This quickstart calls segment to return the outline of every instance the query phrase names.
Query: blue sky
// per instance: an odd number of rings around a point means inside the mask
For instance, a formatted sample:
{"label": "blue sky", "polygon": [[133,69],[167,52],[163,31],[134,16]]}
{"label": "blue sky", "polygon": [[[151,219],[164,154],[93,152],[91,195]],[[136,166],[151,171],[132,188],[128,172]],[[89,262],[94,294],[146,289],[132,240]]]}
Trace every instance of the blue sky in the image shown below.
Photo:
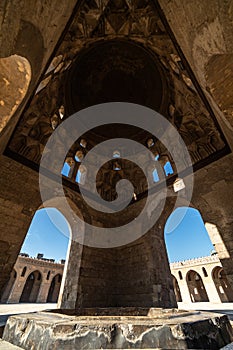
{"label": "blue sky", "polygon": [[[178,208],[170,216],[165,227],[165,240],[168,252],[169,260],[171,262],[204,256],[209,256],[213,248],[207,232],[200,214],[197,210],[190,208]],[[39,253],[43,253],[45,258],[54,258],[57,262],[61,259],[65,259],[69,240],[69,227],[66,220],[60,212],[53,208],[51,208],[38,210],[33,219],[24,243],[22,247],[21,252],[27,253],[34,258]],[[46,210],[48,210],[52,220],[49,217]],[[53,222],[57,223],[55,226]],[[65,232],[65,236],[62,232]],[[183,220],[179,223],[181,219]]]}
{"label": "blue sky", "polygon": [[198,210],[191,208],[182,207],[176,209],[169,217],[165,226],[165,240],[167,248],[168,253],[169,261],[172,262],[205,256],[208,256],[214,248],[211,242],[208,234],[205,228],[204,223],[200,214]]}
{"label": "blue sky", "polygon": [[[69,227],[66,220],[62,214],[55,208],[39,209],[34,216],[23,245],[20,251],[26,253],[33,257],[37,256],[37,253],[43,253],[45,258],[54,258],[57,262],[61,259],[65,259],[69,240]],[[51,217],[52,221],[51,220],[47,213],[47,209]],[[53,222],[57,223],[55,226]],[[65,236],[62,232],[65,232]]]}

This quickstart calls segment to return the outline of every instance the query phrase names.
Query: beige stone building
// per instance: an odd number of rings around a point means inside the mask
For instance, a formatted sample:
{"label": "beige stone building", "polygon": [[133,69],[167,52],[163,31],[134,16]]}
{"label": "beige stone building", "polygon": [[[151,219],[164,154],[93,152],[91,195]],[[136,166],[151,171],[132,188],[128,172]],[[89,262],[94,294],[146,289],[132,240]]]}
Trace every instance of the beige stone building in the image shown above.
{"label": "beige stone building", "polygon": [[[214,303],[233,302],[233,292],[224,272],[222,265],[216,253],[215,255],[171,263],[170,266],[176,298],[177,302],[182,302],[186,303],[195,302],[209,302]],[[4,291],[1,301],[3,303],[36,302],[40,303],[51,302],[57,302],[61,285],[64,263],[62,259],[60,264],[46,259],[31,258],[26,256],[19,256],[12,272],[11,277]]]}
{"label": "beige stone building", "polygon": [[3,293],[1,300],[2,303],[36,302],[40,303],[51,302],[56,302],[59,294],[64,266],[64,262],[58,263],[52,261],[48,261],[48,259],[39,259],[22,256],[18,256],[17,260],[11,273],[10,279]]}
{"label": "beige stone building", "polygon": [[210,302],[214,303],[229,302],[233,302],[233,291],[228,281],[220,261],[217,255],[209,256],[172,263],[170,265],[177,302],[182,302],[186,303],[195,302]]}

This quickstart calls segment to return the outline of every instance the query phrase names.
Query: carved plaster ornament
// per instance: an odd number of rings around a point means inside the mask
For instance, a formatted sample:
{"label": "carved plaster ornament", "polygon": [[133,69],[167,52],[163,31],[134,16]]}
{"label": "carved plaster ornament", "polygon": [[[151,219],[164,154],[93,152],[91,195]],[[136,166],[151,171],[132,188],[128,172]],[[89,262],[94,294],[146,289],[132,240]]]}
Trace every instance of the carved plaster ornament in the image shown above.
{"label": "carved plaster ornament", "polygon": [[113,153],[113,158],[120,158],[121,156],[120,152],[117,150],[116,149]]}
{"label": "carved plaster ornament", "polygon": [[169,106],[169,114],[172,118],[173,116],[174,118],[175,108],[171,103]]}
{"label": "carved plaster ornament", "polygon": [[61,55],[57,55],[59,56],[54,57],[49,67],[46,72],[46,74],[47,74],[55,69],[61,62],[63,58],[63,56]]}
{"label": "carved plaster ornament", "polygon": [[51,118],[50,120],[52,129],[55,130],[59,123],[59,120],[57,115],[55,113]]}
{"label": "carved plaster ornament", "polygon": [[170,54],[171,57],[174,62],[176,63],[182,60],[181,59],[178,55],[171,53],[173,54]]}
{"label": "carved plaster ornament", "polygon": [[158,161],[160,157],[159,152],[156,150],[154,153],[153,157],[155,161]]}
{"label": "carved plaster ornament", "polygon": [[166,155],[162,155],[161,157],[160,155],[159,161],[162,166],[163,168],[167,162],[170,162],[170,160],[168,156]]}
{"label": "carved plaster ornament", "polygon": [[73,158],[71,157],[67,157],[65,161],[71,168],[73,166],[75,162]]}
{"label": "carved plaster ornament", "polygon": [[86,180],[87,171],[85,166],[84,165],[80,165],[78,171],[79,173],[80,171],[80,176],[79,183],[82,185],[84,185]]}
{"label": "carved plaster ornament", "polygon": [[151,148],[154,144],[154,140],[151,138],[147,140],[147,144],[148,148]]}
{"label": "carved plaster ornament", "polygon": [[179,68],[177,67],[176,63],[175,63],[171,60],[170,59],[169,63],[173,71],[178,75],[180,74]]}
{"label": "carved plaster ornament", "polygon": [[86,167],[84,165],[80,165],[79,167],[79,171],[83,174],[86,173]]}
{"label": "carved plaster ornament", "polygon": [[78,150],[75,155],[75,160],[79,162],[81,162],[83,160],[84,156],[83,152],[80,150]]}
{"label": "carved plaster ornament", "polygon": [[87,141],[85,139],[81,139],[80,142],[81,147],[86,148],[87,144]]}
{"label": "carved plaster ornament", "polygon": [[65,111],[65,109],[63,105],[61,105],[58,111],[59,113],[60,118],[63,119]]}
{"label": "carved plaster ornament", "polygon": [[180,127],[181,134],[184,127],[185,128],[189,139],[191,141],[195,141],[201,137],[205,134],[205,132],[201,127],[198,120],[193,115],[190,114],[183,116],[181,128]]}
{"label": "carved plaster ornament", "polygon": [[63,67],[64,66],[64,62],[61,62],[56,68],[54,71],[55,74],[59,72]]}
{"label": "carved plaster ornament", "polygon": [[119,162],[117,161],[116,160],[113,164],[113,170],[117,170],[115,171],[121,170],[121,166]]}
{"label": "carved plaster ornament", "polygon": [[193,84],[191,79],[184,74],[182,72],[182,76],[183,80],[187,86],[193,90],[193,91],[197,91],[196,90]]}

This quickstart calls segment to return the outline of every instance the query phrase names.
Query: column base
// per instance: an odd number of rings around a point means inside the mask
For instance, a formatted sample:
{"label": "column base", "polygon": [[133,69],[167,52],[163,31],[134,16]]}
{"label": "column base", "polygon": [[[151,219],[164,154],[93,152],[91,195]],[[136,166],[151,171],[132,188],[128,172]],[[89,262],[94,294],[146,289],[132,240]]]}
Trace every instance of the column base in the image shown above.
{"label": "column base", "polygon": [[145,348],[180,349],[219,349],[233,341],[233,332],[227,316],[219,314],[195,311],[186,311],[175,309],[147,308],[114,308],[73,310],[49,310],[41,312],[17,315],[9,317],[3,335],[3,339],[26,350],[30,350],[34,348],[39,350],[60,349],[120,349],[141,349]]}

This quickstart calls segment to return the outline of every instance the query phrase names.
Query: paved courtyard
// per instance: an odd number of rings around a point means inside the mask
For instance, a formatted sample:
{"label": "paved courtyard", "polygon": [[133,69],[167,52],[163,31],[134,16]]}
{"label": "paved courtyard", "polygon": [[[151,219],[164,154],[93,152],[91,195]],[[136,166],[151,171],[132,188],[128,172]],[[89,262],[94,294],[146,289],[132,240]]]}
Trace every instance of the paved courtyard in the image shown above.
{"label": "paved courtyard", "polygon": [[218,312],[223,314],[227,314],[232,322],[230,323],[233,323],[233,303],[218,303],[202,302],[190,303],[188,304],[182,302],[178,303],[178,309],[191,310],[196,310],[214,312]]}
{"label": "paved courtyard", "polygon": [[20,303],[18,304],[0,304],[0,326],[1,326],[6,323],[7,320],[10,315],[33,312],[40,311],[48,309],[53,309],[57,308],[57,304],[55,303],[38,303],[32,304],[34,303]]}

